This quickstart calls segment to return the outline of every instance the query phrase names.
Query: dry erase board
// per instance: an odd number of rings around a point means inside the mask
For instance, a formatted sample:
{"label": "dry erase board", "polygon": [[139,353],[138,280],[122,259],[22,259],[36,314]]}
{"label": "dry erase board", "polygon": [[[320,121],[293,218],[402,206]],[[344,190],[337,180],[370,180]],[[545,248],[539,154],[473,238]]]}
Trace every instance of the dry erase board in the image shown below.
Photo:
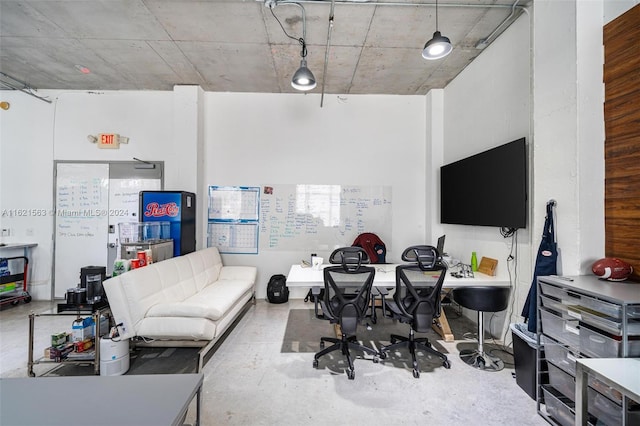
{"label": "dry erase board", "polygon": [[109,165],[102,163],[91,164],[79,163],[57,163],[56,168],[55,209],[55,271],[54,280],[55,286],[54,297],[64,296],[66,289],[76,286],[79,282],[80,267],[91,265],[106,265],[107,257],[107,243],[109,176]]}
{"label": "dry erase board", "polygon": [[359,233],[374,232],[389,241],[391,240],[392,198],[391,186],[308,185],[299,184],[263,186],[260,196],[259,243],[260,250],[331,250],[337,247],[350,245]]}

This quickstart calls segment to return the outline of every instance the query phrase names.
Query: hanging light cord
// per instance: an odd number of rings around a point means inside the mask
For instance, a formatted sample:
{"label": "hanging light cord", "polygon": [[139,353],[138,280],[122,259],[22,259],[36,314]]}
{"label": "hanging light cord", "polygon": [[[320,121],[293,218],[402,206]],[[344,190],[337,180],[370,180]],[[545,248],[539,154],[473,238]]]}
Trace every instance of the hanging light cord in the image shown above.
{"label": "hanging light cord", "polygon": [[435,5],[435,9],[436,31],[438,31],[438,1],[436,0]]}
{"label": "hanging light cord", "polygon": [[306,37],[306,24],[305,9],[301,4],[297,3],[282,3],[285,4],[293,4],[297,5],[302,9],[303,27],[303,37],[299,38],[292,36],[288,33],[279,19],[275,14],[272,7],[270,10],[273,16],[280,26],[286,36],[291,39],[298,41],[302,47],[301,55],[304,59],[307,55],[307,51],[305,39]]}

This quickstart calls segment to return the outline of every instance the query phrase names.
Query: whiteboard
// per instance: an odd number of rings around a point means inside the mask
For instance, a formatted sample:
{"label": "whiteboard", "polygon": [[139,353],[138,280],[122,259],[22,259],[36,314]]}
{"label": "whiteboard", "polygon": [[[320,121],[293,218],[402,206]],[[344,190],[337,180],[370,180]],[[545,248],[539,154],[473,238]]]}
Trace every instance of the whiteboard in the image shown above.
{"label": "whiteboard", "polygon": [[232,186],[209,186],[209,193],[207,237],[207,247],[218,247],[221,253],[248,254],[258,254],[259,195],[260,187]]}
{"label": "whiteboard", "polygon": [[258,254],[258,223],[250,223],[212,222],[208,222],[208,228],[207,247],[218,247],[220,253],[247,254]]}
{"label": "whiteboard", "polygon": [[89,164],[85,163],[56,163],[55,211],[55,254],[54,297],[64,297],[67,288],[75,287],[80,281],[80,271],[82,267],[93,265],[107,265],[107,243],[109,187],[109,165],[102,163]]}
{"label": "whiteboard", "polygon": [[259,248],[266,250],[330,250],[342,246],[350,246],[359,233],[372,232],[377,234],[385,241],[391,241],[392,231],[392,186],[318,185],[266,185],[260,196]]}
{"label": "whiteboard", "polygon": [[209,200],[208,215],[209,221],[258,221],[258,211],[259,187],[235,187],[209,186]]}

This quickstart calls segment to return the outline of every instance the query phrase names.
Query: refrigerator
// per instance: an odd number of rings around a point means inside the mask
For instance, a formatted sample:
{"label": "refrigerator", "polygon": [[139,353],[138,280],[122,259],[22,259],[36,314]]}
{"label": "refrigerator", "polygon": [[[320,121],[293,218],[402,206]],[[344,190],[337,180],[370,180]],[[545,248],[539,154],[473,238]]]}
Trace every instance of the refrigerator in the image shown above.
{"label": "refrigerator", "polygon": [[194,193],[183,191],[142,191],[139,193],[140,221],[147,222],[159,221],[170,222],[170,238],[173,239],[173,253],[174,257],[190,253],[195,251],[196,243],[196,199]]}

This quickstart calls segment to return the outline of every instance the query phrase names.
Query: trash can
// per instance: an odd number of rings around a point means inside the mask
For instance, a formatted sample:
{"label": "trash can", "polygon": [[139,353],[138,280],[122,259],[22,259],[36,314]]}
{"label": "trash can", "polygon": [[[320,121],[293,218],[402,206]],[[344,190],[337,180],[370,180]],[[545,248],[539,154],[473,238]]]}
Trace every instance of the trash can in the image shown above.
{"label": "trash can", "polygon": [[536,365],[536,358],[537,342],[536,333],[528,331],[527,324],[521,323],[512,323],[510,326],[512,333],[513,348],[516,380],[517,384],[533,399],[536,400],[536,376],[537,372]]}

